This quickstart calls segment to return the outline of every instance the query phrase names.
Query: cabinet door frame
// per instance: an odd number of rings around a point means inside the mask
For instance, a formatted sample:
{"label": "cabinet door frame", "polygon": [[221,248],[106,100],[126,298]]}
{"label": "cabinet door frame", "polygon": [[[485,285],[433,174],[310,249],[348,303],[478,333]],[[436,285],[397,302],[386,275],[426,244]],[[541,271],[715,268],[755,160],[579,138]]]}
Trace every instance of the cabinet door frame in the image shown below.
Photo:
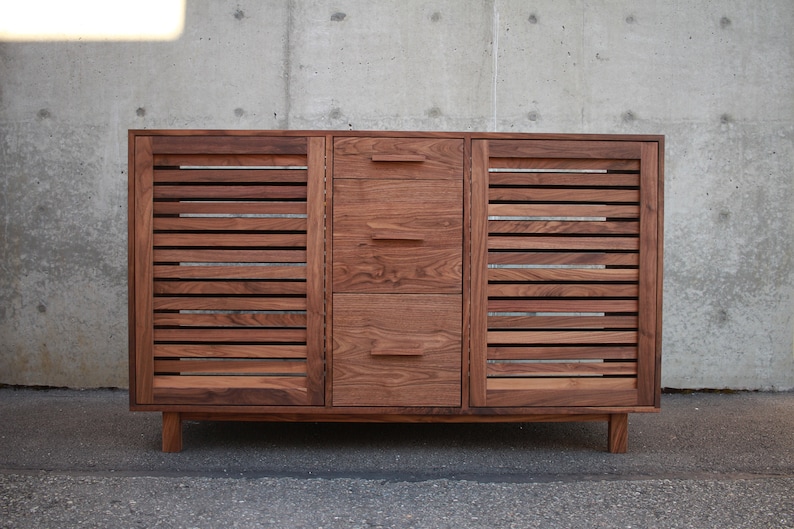
{"label": "cabinet door frame", "polygon": [[[200,133],[188,131],[129,131],[129,223],[130,399],[132,408],[172,406],[257,405],[323,406],[324,402],[324,217],[325,137],[215,131]],[[176,272],[164,284],[173,297],[175,308],[157,309],[166,306],[158,294],[155,252],[165,249],[169,260],[193,253],[210,262],[195,265],[191,274],[178,262],[169,267]],[[186,193],[170,200],[175,212],[159,213],[162,230],[156,230],[157,185],[162,193]],[[166,242],[158,246],[157,238],[177,239],[182,233],[199,241],[188,244]],[[210,204],[197,213],[178,213],[183,204],[198,203]],[[180,303],[203,296],[214,304],[208,314],[199,301],[190,301],[180,309]],[[155,352],[157,333],[176,343]],[[278,250],[278,245],[290,240],[303,241],[290,252]],[[236,245],[222,241],[228,230],[238,230],[227,238],[250,241]],[[293,287],[279,287],[280,281],[295,282]],[[206,343],[190,335],[208,335]],[[234,183],[224,189],[226,174]],[[204,233],[205,242],[190,233]],[[169,181],[165,187],[157,183],[158,178]],[[214,268],[220,272],[216,279],[209,271]],[[198,323],[185,323],[194,314]],[[239,204],[240,211],[224,211]],[[162,177],[166,170],[177,176]],[[305,172],[301,178],[287,174]],[[250,176],[258,171],[266,177]],[[273,245],[272,251],[260,245]]]}
{"label": "cabinet door frame", "polygon": [[[662,139],[593,138],[589,139],[519,138],[497,139],[474,139],[472,144],[472,302],[470,403],[472,407],[599,406],[658,407],[660,391],[661,314],[662,172]],[[509,378],[523,369],[508,365],[502,366],[504,379],[489,378],[489,370],[494,373],[489,356],[489,214],[511,208],[489,207],[490,177],[494,158],[509,166],[520,167],[524,158],[524,167],[562,167],[561,160],[571,160],[570,167],[609,167],[611,158],[613,167],[638,166],[634,174],[638,183],[626,189],[640,189],[637,200],[639,241],[635,259],[639,274],[636,284],[636,355],[633,361],[625,348],[614,356],[624,355],[628,361],[605,360],[603,373],[587,371],[597,366],[562,364],[551,369],[539,364],[531,368],[540,374],[526,376],[529,383],[522,383],[519,376]],[[550,190],[539,194],[548,197],[548,214],[553,214],[556,200],[562,203],[569,199]],[[552,292],[546,305],[553,312],[570,302],[554,300]],[[628,387],[629,376],[620,375],[622,369],[634,371],[635,389]],[[626,341],[627,334],[613,333],[614,339]],[[566,378],[562,373],[568,367],[575,373]],[[615,301],[616,313],[627,308]],[[542,202],[527,191],[528,200]],[[597,332],[587,339],[598,340]],[[555,351],[546,353],[550,357],[559,352]],[[493,292],[504,293],[498,286]],[[565,341],[570,335],[560,334]],[[610,215],[606,206],[603,215]],[[629,193],[614,193],[620,197]],[[549,169],[530,169],[541,172]],[[616,362],[611,367],[605,362]],[[636,369],[630,364],[636,360]]]}

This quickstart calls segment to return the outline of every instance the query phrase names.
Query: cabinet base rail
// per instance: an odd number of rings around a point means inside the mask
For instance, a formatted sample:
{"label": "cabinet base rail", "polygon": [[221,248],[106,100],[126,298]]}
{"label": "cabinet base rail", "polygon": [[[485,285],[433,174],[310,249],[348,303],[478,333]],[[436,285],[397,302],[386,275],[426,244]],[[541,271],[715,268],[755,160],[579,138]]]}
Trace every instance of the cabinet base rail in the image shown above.
{"label": "cabinet base rail", "polygon": [[301,422],[402,422],[406,423],[429,422],[459,423],[528,422],[608,422],[608,439],[607,445],[609,453],[626,453],[628,448],[628,413],[582,414],[546,414],[511,416],[506,415],[476,416],[467,415],[431,416],[380,416],[321,415],[286,417],[282,414],[267,415],[249,414],[221,414],[186,412],[162,412],[162,452],[173,453],[180,452],[183,447],[182,422],[187,420],[200,421],[224,421]]}

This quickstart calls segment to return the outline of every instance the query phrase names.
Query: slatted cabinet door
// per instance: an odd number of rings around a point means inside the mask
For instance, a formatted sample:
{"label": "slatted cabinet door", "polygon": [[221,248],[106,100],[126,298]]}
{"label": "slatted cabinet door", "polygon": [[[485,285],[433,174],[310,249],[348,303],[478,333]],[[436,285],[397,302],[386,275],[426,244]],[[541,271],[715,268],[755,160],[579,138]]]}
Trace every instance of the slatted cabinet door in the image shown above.
{"label": "slatted cabinet door", "polygon": [[325,138],[210,135],[146,135],[145,131],[130,135],[134,143],[131,214],[131,313],[134,324],[131,347],[135,404],[180,405],[318,405],[323,403],[323,193]]}
{"label": "slatted cabinet door", "polygon": [[472,363],[471,400],[473,406],[658,406],[659,385],[658,378],[659,255],[660,205],[658,142],[648,141],[602,141],[510,140],[473,140],[472,239],[473,243],[472,294]]}

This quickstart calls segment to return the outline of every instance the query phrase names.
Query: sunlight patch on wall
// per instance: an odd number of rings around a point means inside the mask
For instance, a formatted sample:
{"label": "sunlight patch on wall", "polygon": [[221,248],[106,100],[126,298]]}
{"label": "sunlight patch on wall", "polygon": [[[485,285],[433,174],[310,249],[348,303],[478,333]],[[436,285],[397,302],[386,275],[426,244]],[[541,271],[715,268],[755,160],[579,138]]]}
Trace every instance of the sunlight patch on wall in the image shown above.
{"label": "sunlight patch on wall", "polygon": [[102,41],[175,40],[183,33],[185,19],[185,0],[138,0],[131,2],[100,0],[0,0],[0,41]]}

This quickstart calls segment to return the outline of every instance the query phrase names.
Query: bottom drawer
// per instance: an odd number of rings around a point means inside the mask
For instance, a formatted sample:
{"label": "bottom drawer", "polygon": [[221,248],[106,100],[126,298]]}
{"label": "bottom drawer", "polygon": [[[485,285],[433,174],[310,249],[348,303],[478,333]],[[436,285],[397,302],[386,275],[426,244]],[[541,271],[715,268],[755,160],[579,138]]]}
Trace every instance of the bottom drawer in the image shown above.
{"label": "bottom drawer", "polygon": [[332,397],[334,406],[461,406],[461,356],[462,300],[460,295],[412,294],[335,294],[333,300],[333,360]]}

